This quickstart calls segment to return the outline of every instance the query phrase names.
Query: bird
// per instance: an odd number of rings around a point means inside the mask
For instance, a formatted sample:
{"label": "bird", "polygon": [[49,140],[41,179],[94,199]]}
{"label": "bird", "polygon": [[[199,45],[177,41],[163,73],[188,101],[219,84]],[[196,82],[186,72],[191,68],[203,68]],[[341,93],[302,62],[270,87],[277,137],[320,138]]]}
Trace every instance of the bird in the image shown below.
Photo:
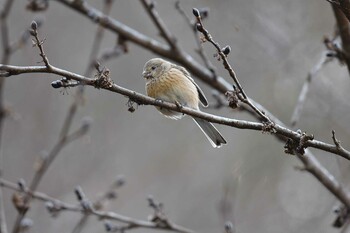
{"label": "bird", "polygon": [[[174,103],[180,106],[188,107],[200,111],[199,106],[200,102],[204,107],[208,107],[208,102],[202,90],[195,82],[188,71],[183,67],[172,63],[161,58],[153,58],[145,63],[142,74],[146,82],[145,86],[147,95],[158,100]],[[227,143],[225,139],[212,123],[197,117],[193,117],[193,119],[199,127],[214,148],[218,148]],[[177,120],[182,118],[185,114],[156,106],[157,110],[165,116],[169,118]]]}

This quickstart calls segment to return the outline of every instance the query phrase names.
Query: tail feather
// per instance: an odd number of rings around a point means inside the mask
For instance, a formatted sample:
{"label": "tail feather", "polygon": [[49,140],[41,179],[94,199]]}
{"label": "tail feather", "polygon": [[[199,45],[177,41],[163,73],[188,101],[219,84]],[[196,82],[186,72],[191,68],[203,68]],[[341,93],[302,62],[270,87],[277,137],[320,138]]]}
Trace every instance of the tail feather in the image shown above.
{"label": "tail feather", "polygon": [[227,143],[226,141],[220,133],[214,126],[213,124],[209,122],[199,118],[193,118],[193,119],[205,135],[211,144],[214,148],[218,148]]}

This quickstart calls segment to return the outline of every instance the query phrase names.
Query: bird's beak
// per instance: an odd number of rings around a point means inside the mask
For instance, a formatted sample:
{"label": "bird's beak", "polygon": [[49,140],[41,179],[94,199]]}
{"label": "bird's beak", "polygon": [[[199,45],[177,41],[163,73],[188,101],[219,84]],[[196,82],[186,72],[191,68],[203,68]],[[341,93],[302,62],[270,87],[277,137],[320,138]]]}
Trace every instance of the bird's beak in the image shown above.
{"label": "bird's beak", "polygon": [[144,71],[143,70],[142,75],[145,79],[148,79],[150,76],[150,72]]}

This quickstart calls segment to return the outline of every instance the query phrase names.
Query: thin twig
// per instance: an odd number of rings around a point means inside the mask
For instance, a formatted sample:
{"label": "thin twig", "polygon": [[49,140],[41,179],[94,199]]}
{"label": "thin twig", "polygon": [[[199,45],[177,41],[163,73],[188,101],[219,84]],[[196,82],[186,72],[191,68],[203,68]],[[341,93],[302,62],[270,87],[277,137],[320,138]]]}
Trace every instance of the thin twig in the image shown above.
{"label": "thin twig", "polygon": [[[342,48],[344,55],[345,53],[344,59],[348,69],[348,70],[350,74],[350,23],[340,8],[332,3],[332,7],[337,23],[337,25],[340,36],[342,43]],[[346,2],[341,0],[340,0],[342,2]]]}
{"label": "thin twig", "polygon": [[[173,223],[169,226],[164,226],[156,224],[158,223],[148,221],[140,220],[136,219],[113,212],[99,211],[93,210],[87,213],[96,216],[98,220],[112,220],[124,223],[133,225],[133,228],[143,228],[172,231],[182,233],[195,233],[191,230]],[[46,203],[52,203],[47,206],[55,208],[55,211],[64,211],[79,212],[86,215],[86,210],[80,205],[76,205],[70,204],[49,196],[47,194],[40,192],[32,192],[29,188],[20,189],[17,184],[8,181],[0,178],[0,187],[5,187],[16,191],[23,192],[28,196],[30,196],[38,200],[42,201]]]}
{"label": "thin twig", "polygon": [[36,21],[32,21],[31,27],[32,29],[31,34],[34,38],[34,42],[33,40],[34,46],[38,47],[39,51],[40,51],[39,55],[41,56],[46,67],[48,67],[49,70],[50,68],[50,64],[48,59],[44,51],[43,45],[45,40],[40,40],[39,37],[37,29],[38,29],[38,25]]}
{"label": "thin twig", "polygon": [[[26,44],[30,37],[30,29],[28,29],[23,31],[16,41],[12,42],[9,47],[9,51],[12,55],[14,53],[23,47],[24,44]],[[35,19],[35,21],[37,24],[38,28],[40,28],[43,24],[43,19],[39,18],[37,19]]]}
{"label": "thin twig", "polygon": [[204,48],[201,41],[197,30],[194,23],[190,18],[185,12],[181,6],[180,3],[180,1],[179,0],[175,2],[175,7],[178,11],[183,17],[189,26],[192,31],[193,31],[195,39],[197,45],[197,49],[196,50],[199,55],[207,68],[212,72],[212,75],[214,79],[217,77],[216,70],[214,66],[210,61],[207,56],[207,55],[204,50]]}
{"label": "thin twig", "polygon": [[146,10],[146,11],[149,15],[159,30],[161,35],[167,42],[174,51],[175,53],[178,49],[178,47],[176,43],[176,39],[174,36],[167,27],[162,19],[159,15],[155,8],[155,2],[154,2],[150,0],[140,0]]}
{"label": "thin twig", "polygon": [[[95,66],[93,65],[95,64],[98,52],[99,52],[105,29],[102,25],[98,25],[98,26],[94,39],[91,51],[89,57],[88,66],[86,69],[84,76],[88,76],[87,77],[91,75],[93,71]],[[102,11],[104,15],[108,16],[109,15],[112,8],[112,6],[114,2],[114,0],[104,0],[104,4],[103,9]]]}
{"label": "thin twig", "polygon": [[[95,64],[97,63],[97,55],[100,49],[105,29],[102,25],[98,25],[97,31],[96,31],[92,47],[89,58],[88,63],[84,76],[90,76],[95,68]],[[71,104],[69,111],[67,115],[65,123],[61,133],[61,135],[66,135],[71,125],[71,123],[77,111],[79,104],[83,98],[84,90],[84,86],[82,85],[77,89],[75,97]],[[81,218],[75,226],[72,233],[80,233],[88,221],[89,216],[86,214],[81,217]],[[106,15],[110,14],[114,0],[105,0],[102,12]]]}
{"label": "thin twig", "polygon": [[312,80],[316,75],[324,66],[325,65],[332,60],[332,58],[327,56],[327,52],[323,52],[321,57],[319,61],[314,65],[310,71],[309,71],[300,93],[299,96],[298,100],[293,112],[291,119],[291,125],[294,127],[297,123],[299,121],[304,104],[306,100],[306,98],[309,88],[309,86]]}
{"label": "thin twig", "polygon": [[234,70],[230,64],[227,59],[227,55],[229,54],[231,50],[229,46],[224,47],[226,48],[221,48],[219,44],[216,42],[214,40],[210,34],[207,29],[204,28],[199,11],[197,11],[199,10],[195,8],[194,7],[193,12],[197,20],[197,30],[202,33],[206,40],[210,42],[216,49],[218,54],[222,60],[225,69],[226,69],[233,80],[238,89],[237,97],[243,102],[252,108],[263,120],[272,124],[272,122],[268,116],[254,105],[249,99],[247,95],[243,89],[238,79]]}
{"label": "thin twig", "polygon": [[[74,132],[62,138],[61,137],[48,155],[42,158],[39,164],[32,180],[29,187],[30,192],[34,192],[37,188],[42,178],[48,169],[51,164],[57,156],[62,149],[68,144],[85,135],[89,128],[90,122],[84,121],[81,127]],[[23,219],[27,211],[23,211],[18,214],[13,229],[13,233],[16,233],[20,231],[20,226]],[[23,204],[24,206],[28,206],[31,199],[33,195],[27,195],[24,197]]]}

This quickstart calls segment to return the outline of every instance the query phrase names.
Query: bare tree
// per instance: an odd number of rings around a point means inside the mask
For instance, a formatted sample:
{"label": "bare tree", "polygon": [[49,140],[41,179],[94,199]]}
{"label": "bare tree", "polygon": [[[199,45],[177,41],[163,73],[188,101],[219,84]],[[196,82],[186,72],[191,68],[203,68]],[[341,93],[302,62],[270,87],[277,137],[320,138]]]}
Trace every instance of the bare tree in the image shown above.
{"label": "bare tree", "polygon": [[[179,17],[183,16],[189,26],[188,30],[193,31],[199,57],[199,61],[177,43],[180,38],[171,31],[159,14],[155,2],[146,0],[139,1],[153,22],[165,42],[160,42],[125,24],[109,15],[114,1],[105,0],[102,12],[82,0],[69,1],[65,0],[55,0],[64,7],[82,15],[98,25],[86,70],[83,75],[57,66],[47,53],[45,34],[41,29],[41,21],[34,20],[18,41],[10,42],[7,22],[14,0],[6,0],[0,15],[3,55],[0,67],[0,139],[2,132],[3,119],[7,114],[3,99],[5,80],[26,74],[44,73],[59,76],[51,84],[53,88],[60,89],[75,88],[76,92],[64,121],[56,143],[36,164],[35,174],[27,186],[23,179],[16,184],[0,177],[0,218],[1,232],[7,233],[8,229],[2,187],[14,190],[12,200],[18,212],[12,229],[13,233],[24,231],[32,224],[26,216],[30,209],[32,200],[36,199],[46,203],[46,208],[53,217],[64,211],[78,212],[82,215],[72,232],[80,232],[87,223],[89,216],[95,216],[100,220],[110,220],[103,222],[107,231],[120,232],[137,228],[146,228],[182,232],[192,232],[196,231],[176,224],[169,218],[163,208],[163,204],[158,202],[151,196],[147,198],[149,206],[154,210],[148,220],[140,220],[117,213],[104,210],[106,202],[115,198],[116,193],[115,189],[121,187],[124,183],[123,179],[118,179],[98,200],[90,200],[79,185],[75,190],[78,204],[71,204],[37,191],[42,179],[53,162],[64,147],[87,134],[91,124],[90,118],[85,117],[80,127],[72,131],[72,124],[79,108],[84,102],[85,86],[93,86],[95,91],[104,90],[127,98],[127,111],[134,112],[140,105],[151,105],[179,112],[231,128],[234,134],[234,128],[265,133],[266,137],[273,136],[280,142],[280,147],[285,153],[295,155],[295,159],[299,159],[303,165],[300,169],[313,175],[342,205],[342,211],[338,211],[336,228],[345,226],[342,230],[346,231],[350,205],[350,193],[345,184],[338,180],[314,155],[321,152],[326,152],[346,162],[350,159],[350,152],[338,139],[334,130],[329,131],[329,142],[319,139],[307,130],[294,128],[299,122],[312,80],[321,71],[325,64],[335,61],[346,64],[350,71],[349,55],[350,35],[346,1],[330,1],[337,21],[337,29],[334,37],[324,39],[325,48],[319,61],[309,72],[301,91],[291,119],[291,127],[284,123],[253,98],[242,83],[242,78],[237,75],[230,58],[234,52],[230,45],[221,46],[216,40],[216,36],[210,32],[203,21],[208,15],[208,8],[193,8],[191,17],[180,3],[176,2],[173,13],[179,12]],[[164,57],[185,67],[196,78],[202,81],[215,93],[213,106],[218,109],[238,110],[248,114],[246,119],[242,120],[196,110],[174,103],[165,102],[154,99],[122,85],[114,79],[109,68],[103,65],[108,61],[130,52],[130,45],[137,45],[160,56]],[[31,35],[33,44],[42,60],[39,65],[10,65],[10,57]],[[27,9],[33,11],[45,11],[50,9],[49,1],[32,0],[27,2]],[[105,30],[111,32],[116,39],[115,45],[100,53],[100,48]],[[218,62],[215,66],[203,49],[211,45],[215,51],[214,56]],[[227,232],[236,232],[234,226],[229,222],[222,228]],[[221,65],[226,70],[222,77],[217,70]],[[117,225],[109,221],[117,221]],[[0,166],[1,177],[3,169]]]}

